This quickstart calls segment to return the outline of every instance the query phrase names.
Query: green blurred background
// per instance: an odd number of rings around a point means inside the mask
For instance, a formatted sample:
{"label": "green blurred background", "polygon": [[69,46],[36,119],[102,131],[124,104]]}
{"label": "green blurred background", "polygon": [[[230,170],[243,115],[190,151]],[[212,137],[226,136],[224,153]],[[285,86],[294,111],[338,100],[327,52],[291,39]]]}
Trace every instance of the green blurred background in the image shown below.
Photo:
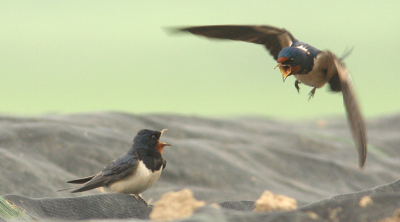
{"label": "green blurred background", "polygon": [[223,24],[264,24],[287,28],[296,38],[320,49],[329,49],[340,56],[347,47],[355,46],[353,53],[346,61],[357,87],[362,109],[367,118],[399,112],[400,72],[397,67],[400,57],[400,1],[350,1],[346,0],[328,1],[217,1],[202,0],[140,1],[71,1],[59,0],[55,1],[0,1],[0,46],[1,96],[0,113],[29,115],[47,113],[62,113],[104,111],[121,111],[133,113],[171,113],[212,116],[235,116],[252,115],[286,119],[295,119],[345,115],[341,94],[333,94],[325,87],[317,91],[314,99],[308,102],[308,93],[312,88],[303,85],[299,95],[294,87],[294,78],[290,77],[284,83],[274,60],[260,45],[231,41],[211,41],[191,35],[167,35],[163,27]]}

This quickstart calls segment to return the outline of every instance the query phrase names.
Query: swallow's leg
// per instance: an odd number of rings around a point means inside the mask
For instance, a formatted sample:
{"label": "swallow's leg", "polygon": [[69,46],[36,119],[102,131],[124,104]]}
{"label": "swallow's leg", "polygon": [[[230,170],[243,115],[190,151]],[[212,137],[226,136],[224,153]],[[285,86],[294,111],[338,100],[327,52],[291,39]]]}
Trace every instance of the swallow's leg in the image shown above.
{"label": "swallow's leg", "polygon": [[300,89],[299,84],[302,83],[298,80],[296,80],[295,83],[295,88],[296,88],[298,92],[298,94]]}
{"label": "swallow's leg", "polygon": [[141,200],[148,206],[149,206],[147,202],[138,194],[129,194],[131,195],[137,200]]}
{"label": "swallow's leg", "polygon": [[316,91],[316,87],[315,87],[310,91],[309,96],[309,100],[314,97],[314,95]]}

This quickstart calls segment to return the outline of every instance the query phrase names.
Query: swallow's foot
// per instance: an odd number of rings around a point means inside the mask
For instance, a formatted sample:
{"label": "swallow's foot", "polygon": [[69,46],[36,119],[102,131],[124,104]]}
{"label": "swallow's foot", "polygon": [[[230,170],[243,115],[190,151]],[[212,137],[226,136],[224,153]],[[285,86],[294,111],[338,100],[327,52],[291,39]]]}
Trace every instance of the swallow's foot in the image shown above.
{"label": "swallow's foot", "polygon": [[309,96],[309,100],[314,97],[314,95],[316,91],[316,87],[315,87],[310,91]]}
{"label": "swallow's foot", "polygon": [[131,195],[137,200],[141,200],[142,201],[148,206],[149,206],[147,202],[138,194],[129,194]]}
{"label": "swallow's foot", "polygon": [[299,84],[302,83],[298,80],[296,80],[295,83],[295,88],[296,88],[298,92],[298,94],[300,89]]}

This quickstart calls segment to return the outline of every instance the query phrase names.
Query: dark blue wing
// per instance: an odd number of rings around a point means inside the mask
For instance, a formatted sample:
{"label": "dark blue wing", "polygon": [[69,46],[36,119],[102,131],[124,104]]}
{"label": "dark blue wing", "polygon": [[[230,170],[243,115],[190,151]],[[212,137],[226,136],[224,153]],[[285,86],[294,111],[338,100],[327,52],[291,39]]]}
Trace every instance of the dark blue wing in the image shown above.
{"label": "dark blue wing", "polygon": [[242,41],[264,45],[269,51],[276,61],[279,53],[283,48],[291,46],[293,42],[297,41],[292,35],[291,33],[284,29],[278,28],[272,26],[250,25],[215,25],[213,26],[202,26],[183,28],[179,29],[179,31],[185,31],[189,32],[193,34],[199,35],[211,38],[226,39]]}
{"label": "dark blue wing", "polygon": [[113,161],[107,166],[104,168],[100,174],[103,176],[111,176],[116,178],[114,179],[120,179],[124,177],[138,166],[138,156],[134,153],[126,153],[126,154],[117,159]]}
{"label": "dark blue wing", "polygon": [[93,189],[99,187],[104,186],[113,181],[123,178],[136,169],[139,161],[137,154],[132,152],[128,152],[128,153],[113,161],[108,165],[99,173],[92,178],[92,179],[81,186],[77,188],[70,191],[72,193],[85,191]]}

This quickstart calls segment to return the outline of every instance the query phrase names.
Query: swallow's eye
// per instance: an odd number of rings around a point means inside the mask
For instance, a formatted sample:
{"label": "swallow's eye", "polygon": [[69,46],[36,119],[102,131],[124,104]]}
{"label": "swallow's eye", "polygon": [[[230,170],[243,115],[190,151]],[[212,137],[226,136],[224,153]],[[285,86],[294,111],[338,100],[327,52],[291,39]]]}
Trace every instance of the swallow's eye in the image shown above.
{"label": "swallow's eye", "polygon": [[152,138],[155,139],[156,139],[156,135],[152,135]]}

